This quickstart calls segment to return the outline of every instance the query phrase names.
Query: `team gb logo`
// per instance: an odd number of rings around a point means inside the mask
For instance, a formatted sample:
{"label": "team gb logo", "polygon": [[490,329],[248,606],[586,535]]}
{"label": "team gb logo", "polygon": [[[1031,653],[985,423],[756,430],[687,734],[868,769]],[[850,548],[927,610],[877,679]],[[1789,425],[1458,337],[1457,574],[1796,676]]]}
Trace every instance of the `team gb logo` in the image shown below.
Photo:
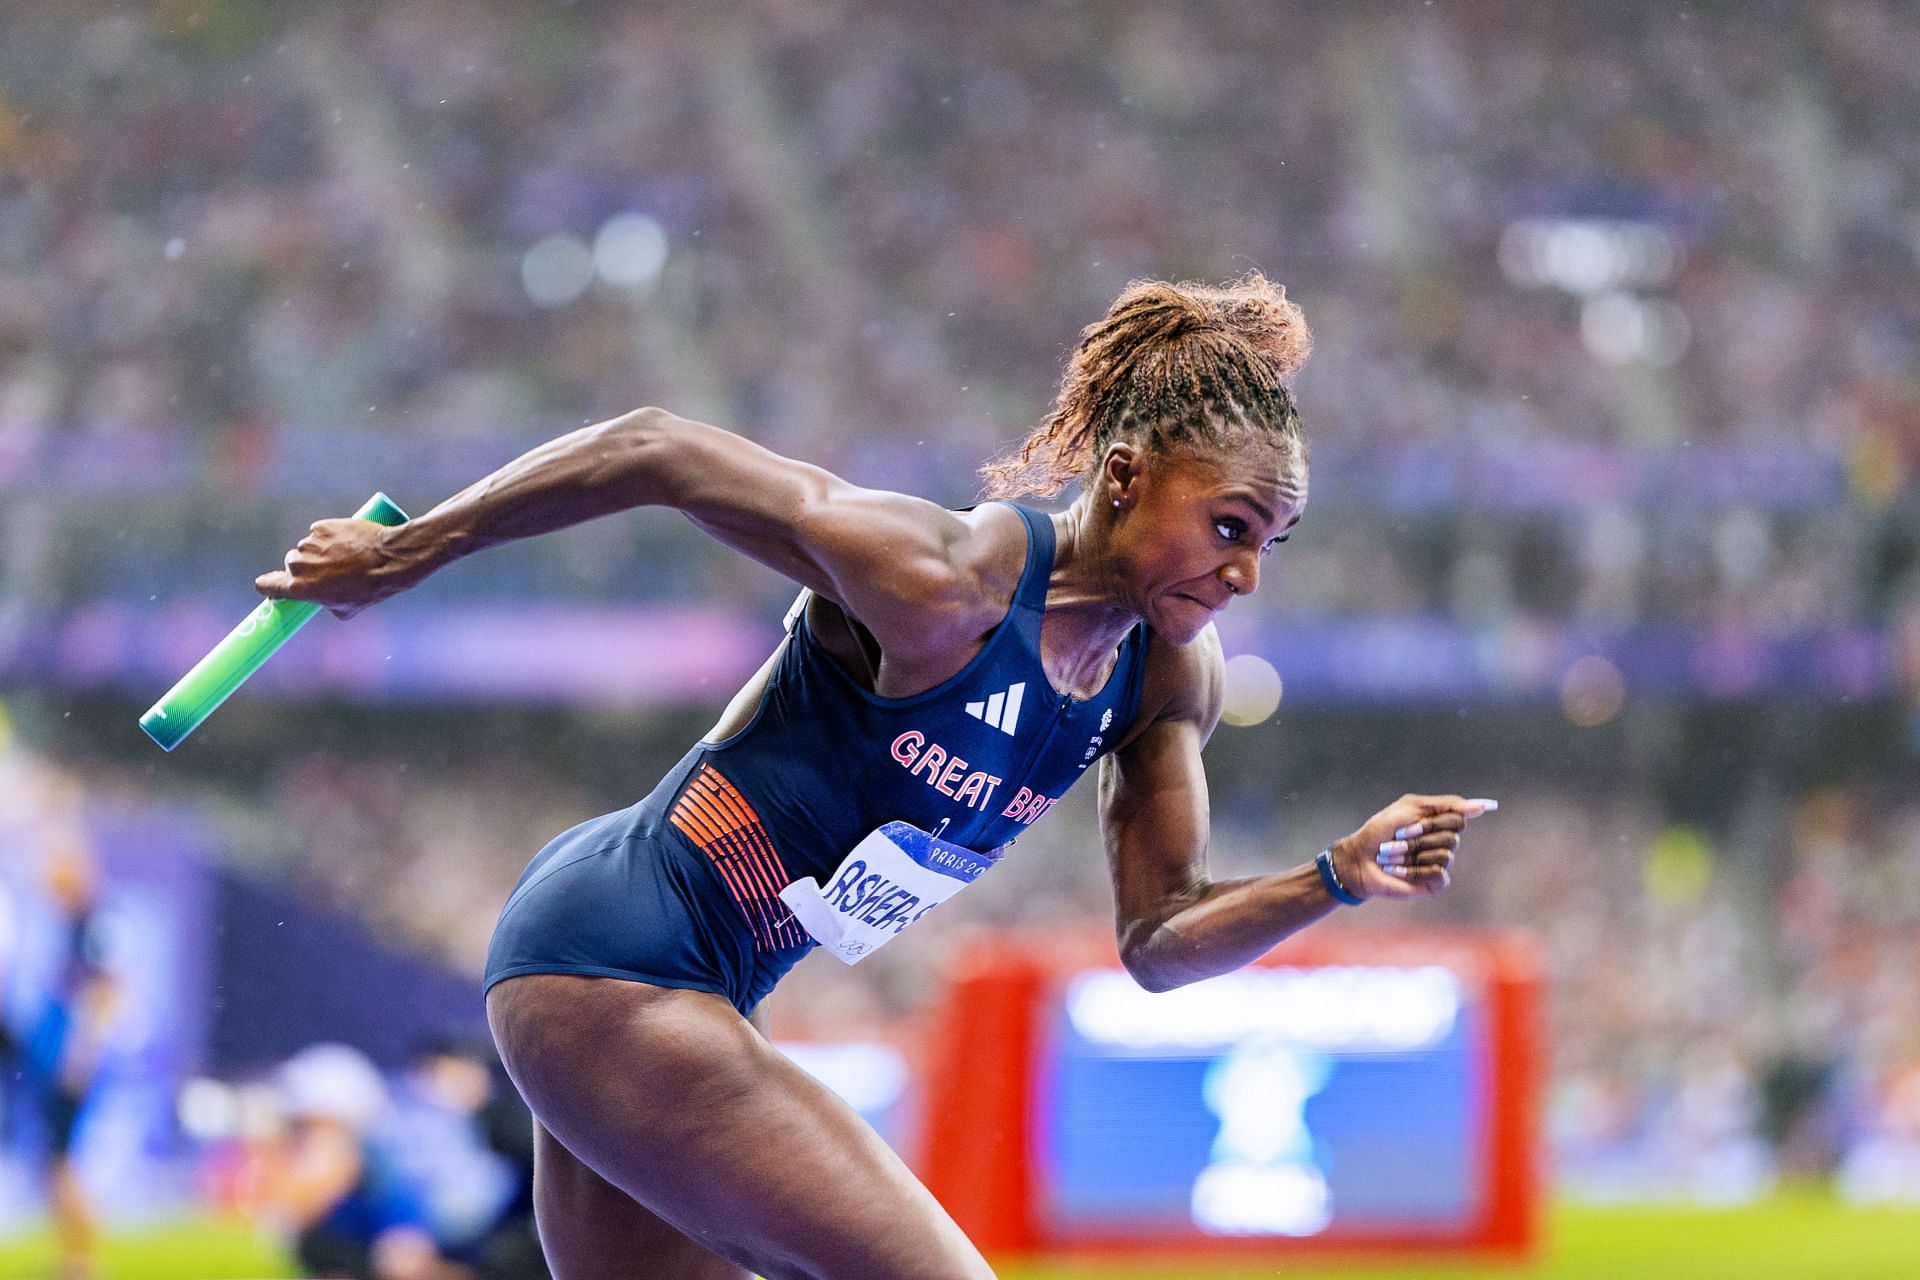
{"label": "team gb logo", "polygon": [[1099,733],[1093,736],[1083,756],[1083,760],[1079,768],[1083,770],[1098,756],[1100,748],[1104,740],[1103,736],[1113,721],[1113,708],[1108,708],[1103,713],[1099,726]]}

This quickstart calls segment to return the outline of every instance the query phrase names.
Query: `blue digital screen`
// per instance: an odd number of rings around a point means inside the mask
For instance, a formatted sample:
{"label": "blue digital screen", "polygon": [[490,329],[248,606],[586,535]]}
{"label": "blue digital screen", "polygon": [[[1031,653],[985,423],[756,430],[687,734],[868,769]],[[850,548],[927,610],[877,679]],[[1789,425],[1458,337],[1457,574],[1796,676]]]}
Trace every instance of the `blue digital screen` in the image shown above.
{"label": "blue digital screen", "polygon": [[1442,1232],[1466,1226],[1483,1207],[1477,1148],[1485,1114],[1480,1009],[1455,972],[1438,965],[1250,969],[1162,994],[1147,993],[1120,970],[1087,972],[1068,983],[1043,1044],[1034,1116],[1044,1229],[1057,1235],[1163,1238],[1184,1235],[1302,1237],[1345,1232]]}

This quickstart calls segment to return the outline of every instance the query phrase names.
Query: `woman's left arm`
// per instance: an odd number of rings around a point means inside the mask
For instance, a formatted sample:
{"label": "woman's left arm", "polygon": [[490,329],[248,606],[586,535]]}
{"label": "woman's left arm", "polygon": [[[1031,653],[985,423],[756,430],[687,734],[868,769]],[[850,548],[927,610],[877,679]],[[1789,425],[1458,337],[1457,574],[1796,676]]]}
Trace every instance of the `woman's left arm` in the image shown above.
{"label": "woman's left arm", "polygon": [[[1158,674],[1172,683],[1153,722],[1101,763],[1100,790],[1102,829],[1115,895],[1117,939],[1121,958],[1132,977],[1148,990],[1162,991],[1240,968],[1303,927],[1331,913],[1339,904],[1314,862],[1279,873],[1216,882],[1208,876],[1209,804],[1201,751],[1219,719],[1224,664],[1212,629],[1183,650],[1159,649],[1170,664]],[[1486,804],[1449,795],[1407,795],[1329,848],[1340,887],[1355,897],[1416,897],[1445,889],[1463,823]],[[1402,846],[1388,856],[1399,870],[1389,870],[1378,857],[1382,845]]]}

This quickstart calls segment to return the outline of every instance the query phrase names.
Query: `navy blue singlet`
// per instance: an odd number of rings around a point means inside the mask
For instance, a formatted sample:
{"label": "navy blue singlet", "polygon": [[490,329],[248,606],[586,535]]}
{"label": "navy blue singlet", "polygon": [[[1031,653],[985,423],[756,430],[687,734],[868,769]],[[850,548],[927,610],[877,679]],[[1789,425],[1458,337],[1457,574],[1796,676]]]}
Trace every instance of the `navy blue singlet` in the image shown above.
{"label": "navy blue singlet", "polygon": [[791,881],[810,876],[823,883],[860,840],[883,823],[901,820],[995,859],[1121,738],[1137,714],[1146,654],[1145,625],[1128,632],[1103,690],[1085,701],[1054,692],[1042,667],[1039,636],[1056,541],[1046,514],[1015,505],[1029,532],[1026,562],[1010,610],[962,671],[931,690],[906,698],[882,698],[856,683],[821,646],[806,624],[803,594],[753,720],[725,741],[698,743],[638,805],[581,824],[556,838],[530,863],[506,905],[489,951],[486,984],[525,973],[562,972],[616,977],[715,992],[747,1013],[814,943],[778,895]]}

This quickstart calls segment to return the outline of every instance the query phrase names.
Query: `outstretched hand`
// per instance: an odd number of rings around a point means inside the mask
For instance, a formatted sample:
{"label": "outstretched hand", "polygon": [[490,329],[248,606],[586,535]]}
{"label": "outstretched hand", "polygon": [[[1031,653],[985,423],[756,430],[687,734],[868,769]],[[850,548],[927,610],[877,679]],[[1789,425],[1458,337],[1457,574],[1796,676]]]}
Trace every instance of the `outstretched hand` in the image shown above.
{"label": "outstretched hand", "polygon": [[1330,854],[1342,885],[1361,898],[1408,898],[1437,895],[1449,885],[1465,822],[1497,808],[1497,801],[1448,795],[1409,795],[1382,809],[1355,832],[1331,845]]}
{"label": "outstretched hand", "polygon": [[337,617],[346,618],[408,587],[419,578],[384,543],[390,529],[365,519],[343,518],[314,521],[308,534],[284,557],[284,568],[257,576],[254,587],[263,597],[309,601],[322,605]]}

